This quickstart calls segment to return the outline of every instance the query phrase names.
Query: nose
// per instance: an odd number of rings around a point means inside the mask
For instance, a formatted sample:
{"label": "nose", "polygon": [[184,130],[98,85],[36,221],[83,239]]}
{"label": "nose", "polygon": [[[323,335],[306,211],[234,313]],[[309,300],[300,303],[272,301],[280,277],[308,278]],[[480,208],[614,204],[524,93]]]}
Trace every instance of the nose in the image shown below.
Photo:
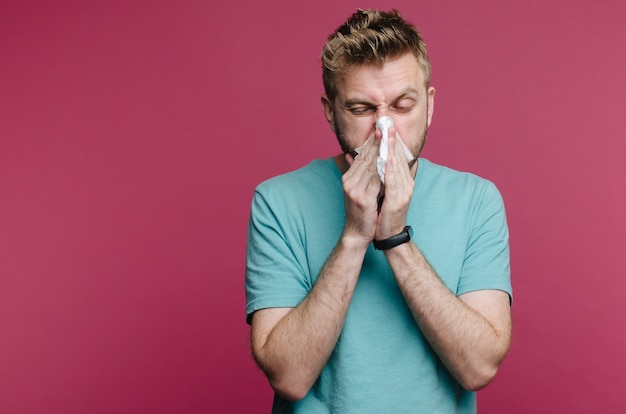
{"label": "nose", "polygon": [[384,132],[385,132],[391,127],[394,125],[393,119],[391,117],[387,116],[381,116],[376,120],[376,124],[375,125],[376,129],[380,129]]}
{"label": "nose", "polygon": [[382,106],[377,108],[376,115],[377,119],[387,116],[388,118],[391,114],[391,112],[386,106]]}

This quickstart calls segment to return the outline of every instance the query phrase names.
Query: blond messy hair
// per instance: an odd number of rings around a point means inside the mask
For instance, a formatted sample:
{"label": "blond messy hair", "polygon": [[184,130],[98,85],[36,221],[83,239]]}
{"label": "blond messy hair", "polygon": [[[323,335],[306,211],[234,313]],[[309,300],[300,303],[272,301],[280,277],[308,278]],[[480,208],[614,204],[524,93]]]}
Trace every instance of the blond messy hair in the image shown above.
{"label": "blond messy hair", "polygon": [[329,36],[322,52],[321,57],[323,73],[323,81],[326,94],[332,103],[337,93],[336,83],[338,78],[346,75],[351,69],[367,64],[383,65],[386,58],[398,56],[410,52],[415,56],[423,72],[425,80],[425,87],[429,86],[431,69],[425,44],[420,34],[412,24],[404,20],[396,9],[388,12],[358,9],[348,20]]}

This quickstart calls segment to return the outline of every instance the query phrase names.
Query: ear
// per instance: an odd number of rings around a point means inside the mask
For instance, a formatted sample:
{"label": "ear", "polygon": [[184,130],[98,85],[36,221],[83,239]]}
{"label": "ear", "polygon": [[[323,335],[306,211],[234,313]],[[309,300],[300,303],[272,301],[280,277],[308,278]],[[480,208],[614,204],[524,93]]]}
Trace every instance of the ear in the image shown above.
{"label": "ear", "polygon": [[427,93],[428,106],[427,117],[427,126],[430,126],[432,120],[432,116],[434,111],[434,100],[436,91],[434,87],[430,86],[429,87]]}
{"label": "ear", "polygon": [[327,121],[332,131],[335,132],[334,113],[334,109],[332,104],[326,94],[323,94],[321,97],[322,108]]}

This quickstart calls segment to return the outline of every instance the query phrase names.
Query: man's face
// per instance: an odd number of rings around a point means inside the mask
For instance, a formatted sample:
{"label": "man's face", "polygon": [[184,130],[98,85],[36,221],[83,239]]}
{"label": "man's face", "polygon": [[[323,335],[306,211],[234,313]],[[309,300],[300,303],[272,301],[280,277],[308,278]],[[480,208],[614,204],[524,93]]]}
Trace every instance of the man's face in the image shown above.
{"label": "man's face", "polygon": [[375,131],[375,121],[382,116],[392,117],[397,132],[416,159],[423,147],[427,130],[430,125],[433,111],[435,90],[431,87],[426,89],[423,72],[413,54],[408,53],[397,57],[387,59],[383,66],[367,65],[357,68],[337,82],[337,95],[332,103],[326,96],[322,97],[324,112],[331,128],[335,132],[344,153],[353,153],[355,148],[360,147]]}

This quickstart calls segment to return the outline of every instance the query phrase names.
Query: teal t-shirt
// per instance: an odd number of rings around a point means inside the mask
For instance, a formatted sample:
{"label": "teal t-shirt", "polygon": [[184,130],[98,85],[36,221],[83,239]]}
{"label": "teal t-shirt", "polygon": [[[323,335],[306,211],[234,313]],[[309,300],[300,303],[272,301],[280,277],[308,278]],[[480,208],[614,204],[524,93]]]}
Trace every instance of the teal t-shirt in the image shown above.
{"label": "teal t-shirt", "polygon": [[[361,272],[341,335],[330,359],[317,381],[303,400],[291,402],[275,396],[273,413],[476,413],[475,393],[465,391],[450,374],[433,351],[416,324],[397,284],[384,254],[370,246],[366,254]],[[262,308],[297,306],[308,294],[343,230],[345,215],[341,173],[332,158],[324,160],[316,160],[301,169],[271,179],[259,185],[254,193],[248,238],[246,277],[247,316]],[[455,171],[420,158],[413,196],[406,222],[412,226],[414,242],[449,289],[457,295],[476,290],[497,289],[512,293],[510,280],[508,230],[502,198],[493,183],[471,174]]]}

